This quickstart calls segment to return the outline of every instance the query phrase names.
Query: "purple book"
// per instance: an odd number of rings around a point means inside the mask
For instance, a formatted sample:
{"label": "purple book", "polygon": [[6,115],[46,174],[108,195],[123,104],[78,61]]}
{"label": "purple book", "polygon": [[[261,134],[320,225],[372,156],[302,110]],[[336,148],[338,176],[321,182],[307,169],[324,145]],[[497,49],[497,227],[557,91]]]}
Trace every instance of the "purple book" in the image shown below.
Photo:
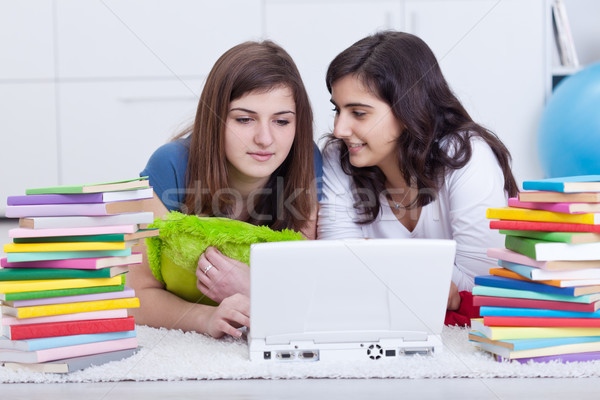
{"label": "purple book", "polygon": [[[536,357],[522,358],[511,360],[524,364],[530,361],[538,363],[544,363],[552,361],[558,361],[562,363],[575,362],[582,362],[589,361],[600,360],[600,350],[595,352],[575,353],[570,353],[566,354],[545,356]],[[505,359],[500,356],[496,356],[497,361],[504,361]]]}
{"label": "purple book", "polygon": [[33,195],[7,196],[7,206],[18,205],[37,205],[60,204],[82,204],[103,203],[119,201],[145,199],[152,198],[153,188],[145,188],[141,189],[111,192],[89,193],[61,194],[43,194]]}
{"label": "purple book", "polygon": [[55,297],[21,300],[15,300],[9,303],[13,307],[22,307],[44,305],[62,304],[67,303],[83,302],[104,300],[126,298],[130,298],[135,297],[135,290],[126,286],[123,291],[119,291],[102,293],[98,293],[79,295]]}

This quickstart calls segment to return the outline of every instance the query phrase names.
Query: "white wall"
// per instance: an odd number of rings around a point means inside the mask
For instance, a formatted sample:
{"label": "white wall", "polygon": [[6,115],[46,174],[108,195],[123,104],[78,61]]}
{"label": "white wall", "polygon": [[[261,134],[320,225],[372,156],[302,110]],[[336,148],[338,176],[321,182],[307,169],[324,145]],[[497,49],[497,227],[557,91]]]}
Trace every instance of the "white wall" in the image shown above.
{"label": "white wall", "polygon": [[[361,37],[380,29],[391,28],[416,32],[434,48],[449,82],[476,120],[498,133],[512,152],[517,180],[542,177],[535,148],[536,124],[543,107],[545,84],[549,77],[546,37],[547,0],[221,0],[207,1],[182,0],[0,0],[0,207],[1,215],[7,195],[23,194],[24,188],[130,178],[137,175],[152,152],[192,118],[205,76],[219,54],[240,41],[269,38],[283,45],[296,60],[310,95],[316,118],[316,138],[332,127],[329,97],[323,82],[328,62],[340,51]],[[587,64],[600,59],[599,2],[594,0],[565,0],[581,62]]]}

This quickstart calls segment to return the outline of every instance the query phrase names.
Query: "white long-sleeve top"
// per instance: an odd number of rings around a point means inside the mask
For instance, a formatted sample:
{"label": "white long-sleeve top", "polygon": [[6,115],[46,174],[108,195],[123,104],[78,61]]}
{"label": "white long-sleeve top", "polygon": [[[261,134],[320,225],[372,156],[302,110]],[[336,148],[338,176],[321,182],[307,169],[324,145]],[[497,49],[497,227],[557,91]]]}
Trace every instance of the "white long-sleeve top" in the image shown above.
{"label": "white long-sleeve top", "polygon": [[459,291],[473,289],[475,276],[488,274],[489,268],[496,266],[496,261],[487,257],[486,252],[488,247],[504,247],[503,238],[497,231],[489,228],[489,223],[485,216],[487,208],[505,206],[507,201],[504,185],[504,177],[497,160],[490,147],[480,138],[471,138],[473,150],[471,160],[462,168],[448,173],[435,201],[423,207],[417,224],[412,232],[397,220],[385,197],[381,198],[382,209],[379,216],[370,224],[362,225],[355,223],[359,216],[353,206],[354,200],[351,192],[353,187],[352,179],[342,171],[339,161],[339,152],[336,146],[328,146],[323,153],[324,168],[323,189],[318,222],[318,239],[368,238],[413,238],[454,239],[457,243],[457,250],[452,278]]}

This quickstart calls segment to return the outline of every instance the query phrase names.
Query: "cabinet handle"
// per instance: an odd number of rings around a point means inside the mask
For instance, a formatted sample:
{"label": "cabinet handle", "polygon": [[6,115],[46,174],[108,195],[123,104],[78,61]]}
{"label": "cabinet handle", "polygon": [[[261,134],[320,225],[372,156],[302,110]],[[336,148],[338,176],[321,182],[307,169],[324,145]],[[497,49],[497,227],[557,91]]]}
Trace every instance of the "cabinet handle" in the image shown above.
{"label": "cabinet handle", "polygon": [[189,102],[193,101],[196,102],[200,99],[196,96],[141,96],[139,97],[129,96],[127,97],[118,97],[117,100],[122,103],[140,103],[163,102]]}

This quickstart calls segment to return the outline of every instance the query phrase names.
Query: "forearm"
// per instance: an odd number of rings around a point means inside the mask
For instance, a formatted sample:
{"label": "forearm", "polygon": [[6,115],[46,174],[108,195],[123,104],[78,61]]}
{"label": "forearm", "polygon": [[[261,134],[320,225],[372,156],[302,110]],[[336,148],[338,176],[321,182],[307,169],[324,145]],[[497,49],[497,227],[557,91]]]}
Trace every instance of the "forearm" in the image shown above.
{"label": "forearm", "polygon": [[156,288],[153,287],[136,290],[136,294],[140,301],[140,308],[130,310],[130,315],[134,316],[137,324],[147,325],[155,328],[164,327],[170,329],[180,329],[184,331],[195,331],[201,333],[206,333],[206,323],[211,307],[206,305],[191,303],[161,288]]}

